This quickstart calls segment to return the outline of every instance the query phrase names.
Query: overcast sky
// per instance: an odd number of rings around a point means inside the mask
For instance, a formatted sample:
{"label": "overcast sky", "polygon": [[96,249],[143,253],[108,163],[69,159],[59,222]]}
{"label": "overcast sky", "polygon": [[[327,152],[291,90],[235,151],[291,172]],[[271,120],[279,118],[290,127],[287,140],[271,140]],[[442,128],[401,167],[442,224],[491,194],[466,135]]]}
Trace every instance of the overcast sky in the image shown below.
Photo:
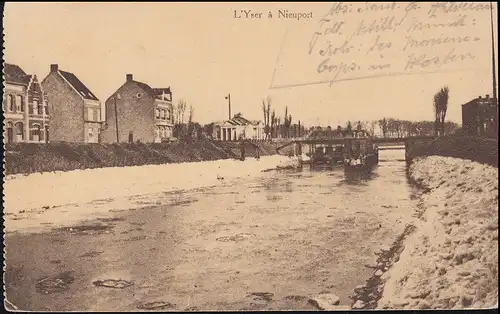
{"label": "overcast sky", "polygon": [[[277,64],[275,83],[313,82],[318,78],[306,70],[314,71],[317,64],[301,52],[309,46],[311,22],[306,22],[266,17],[268,10],[287,9],[291,12],[312,12],[316,19],[327,12],[332,3],[249,4],[233,3],[6,3],[4,13],[5,61],[20,65],[27,73],[37,74],[41,78],[47,76],[51,63],[57,63],[61,69],[74,73],[104,102],[125,80],[126,73],[132,73],[135,79],[147,83],[153,87],[172,87],[174,102],[184,99],[195,108],[195,120],[204,123],[226,119],[228,114],[226,95],[231,92],[233,113],[241,112],[250,119],[262,119],[262,99],[270,96],[278,114],[282,115],[287,105],[294,120],[307,124],[336,125],[351,120],[365,120],[378,119],[384,116],[413,120],[433,120],[432,97],[444,84],[450,87],[448,118],[459,123],[461,119],[461,104],[480,95],[492,94],[490,12],[474,13],[475,32],[482,40],[474,46],[475,57],[473,70],[458,72],[409,76],[399,76],[337,82],[333,84],[308,85],[270,90],[271,81]],[[264,13],[263,19],[245,20],[233,18],[235,10],[250,9]]]}

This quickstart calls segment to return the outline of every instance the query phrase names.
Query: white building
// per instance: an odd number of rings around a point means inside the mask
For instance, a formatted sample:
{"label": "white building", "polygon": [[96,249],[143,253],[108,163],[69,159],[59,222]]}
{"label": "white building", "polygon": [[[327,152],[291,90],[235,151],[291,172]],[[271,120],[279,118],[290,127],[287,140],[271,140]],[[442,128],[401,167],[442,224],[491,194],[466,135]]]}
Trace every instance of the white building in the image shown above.
{"label": "white building", "polygon": [[213,136],[215,140],[226,141],[233,141],[245,139],[256,140],[261,140],[265,139],[264,124],[260,121],[251,121],[245,118],[238,112],[232,119],[221,122],[215,123],[214,132]]}

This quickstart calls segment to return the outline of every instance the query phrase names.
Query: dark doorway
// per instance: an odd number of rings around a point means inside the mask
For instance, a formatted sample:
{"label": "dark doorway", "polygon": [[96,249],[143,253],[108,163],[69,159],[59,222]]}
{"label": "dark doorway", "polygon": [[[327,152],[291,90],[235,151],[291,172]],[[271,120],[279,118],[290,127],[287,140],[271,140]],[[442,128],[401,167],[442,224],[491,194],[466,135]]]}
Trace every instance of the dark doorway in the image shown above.
{"label": "dark doorway", "polygon": [[129,140],[128,138],[129,142],[129,143],[133,143],[133,133],[131,130],[129,133]]}

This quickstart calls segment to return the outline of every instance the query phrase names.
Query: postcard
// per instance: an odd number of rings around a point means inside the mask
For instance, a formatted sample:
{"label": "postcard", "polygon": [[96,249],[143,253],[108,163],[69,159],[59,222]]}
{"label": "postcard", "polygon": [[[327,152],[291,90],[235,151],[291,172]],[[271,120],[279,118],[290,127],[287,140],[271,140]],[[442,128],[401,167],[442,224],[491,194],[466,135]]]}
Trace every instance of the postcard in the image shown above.
{"label": "postcard", "polygon": [[275,311],[469,309],[498,308],[498,190],[497,5],[491,2],[211,2],[67,2],[7,3],[3,15],[3,126],[4,308],[10,311],[106,311],[127,312],[150,311]]}

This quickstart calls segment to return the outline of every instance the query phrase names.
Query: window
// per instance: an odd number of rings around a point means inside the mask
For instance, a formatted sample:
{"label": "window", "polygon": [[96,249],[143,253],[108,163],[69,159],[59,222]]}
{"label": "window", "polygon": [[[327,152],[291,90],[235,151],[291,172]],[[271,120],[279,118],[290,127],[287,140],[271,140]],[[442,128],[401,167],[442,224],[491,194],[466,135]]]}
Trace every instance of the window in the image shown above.
{"label": "window", "polygon": [[24,98],[22,96],[18,95],[16,97],[16,112],[24,112]]}
{"label": "window", "polygon": [[156,118],[159,119],[160,117],[160,110],[157,108],[156,107],[155,114]]}
{"label": "window", "polygon": [[165,110],[161,110],[160,113],[160,118],[164,120],[165,118]]}
{"label": "window", "polygon": [[95,121],[93,120],[94,116],[93,108],[87,108],[87,120],[90,121]]}
{"label": "window", "polygon": [[46,102],[44,106],[45,114],[45,115],[49,115],[49,107],[47,103]]}
{"label": "window", "polygon": [[166,118],[166,120],[170,120],[170,111],[168,108],[165,112]]}
{"label": "window", "polygon": [[43,104],[42,102],[38,102],[37,105],[38,108],[37,109],[39,115],[42,115],[43,113]]}
{"label": "window", "polygon": [[160,130],[158,126],[156,126],[155,132],[156,138],[160,138]]}
{"label": "window", "polygon": [[33,105],[32,103],[33,109],[33,114],[37,115],[39,114],[38,109],[39,105],[38,107],[38,102],[37,100],[33,100]]}
{"label": "window", "polygon": [[100,116],[99,118],[100,111],[101,110],[98,109],[94,110],[93,122],[94,121],[99,121],[100,119],[99,120]]}
{"label": "window", "polygon": [[165,129],[162,127],[160,127],[160,138],[165,138]]}
{"label": "window", "polygon": [[94,136],[93,131],[94,131],[93,128],[88,128],[88,139],[89,141],[93,139],[93,134]]}
{"label": "window", "polygon": [[10,112],[14,112],[15,110],[15,99],[13,95],[8,95],[8,107]]}
{"label": "window", "polygon": [[22,122],[19,122],[15,124],[16,138],[16,142],[20,142],[24,140],[24,126]]}
{"label": "window", "polygon": [[30,140],[35,141],[37,142],[41,140],[41,129],[40,125],[35,124],[34,126],[33,124],[33,129],[31,130],[30,139]]}

